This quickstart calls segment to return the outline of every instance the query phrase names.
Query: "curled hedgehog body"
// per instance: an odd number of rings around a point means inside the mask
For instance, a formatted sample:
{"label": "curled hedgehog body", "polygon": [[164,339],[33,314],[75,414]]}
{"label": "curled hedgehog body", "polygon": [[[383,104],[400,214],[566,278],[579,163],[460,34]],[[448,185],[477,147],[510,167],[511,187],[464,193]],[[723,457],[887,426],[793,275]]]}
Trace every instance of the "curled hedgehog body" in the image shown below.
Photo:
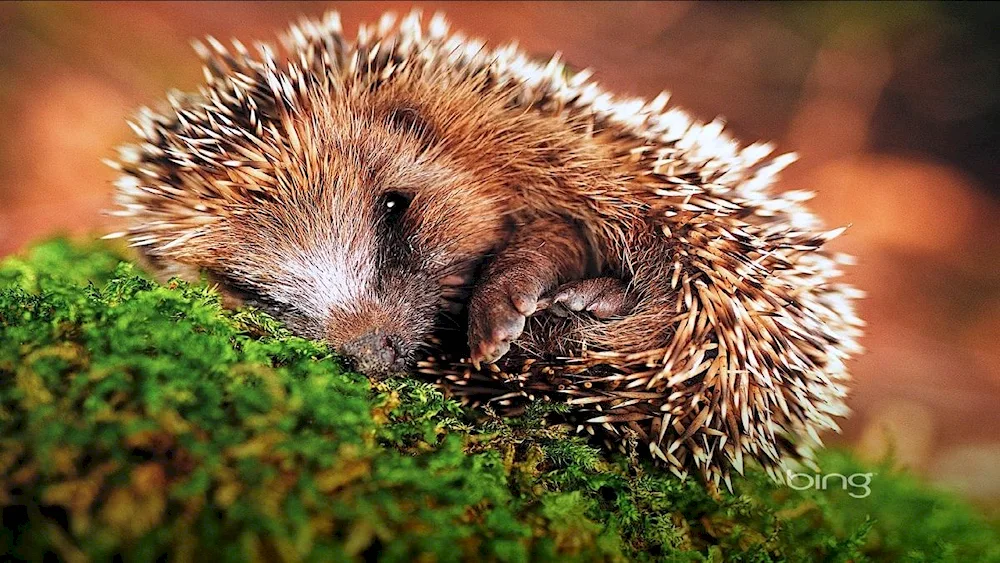
{"label": "curled hedgehog body", "polygon": [[851,305],[858,292],[834,281],[845,259],[820,248],[833,237],[803,205],[809,193],[770,191],[775,175],[795,158],[787,155],[767,160],[771,145],[740,146],[723,132],[721,122],[697,123],[679,109],[666,109],[666,94],[651,101],[613,97],[590,80],[588,72],[569,74],[557,59],[536,64],[512,45],[496,49],[452,33],[439,15],[424,28],[418,13],[360,28],[355,41],[346,40],[335,12],[321,20],[303,20],[283,38],[283,56],[265,44],[226,47],[212,38],[195,46],[205,63],[205,83],[197,94],[171,93],[162,111],[141,110],[133,126],[142,142],[120,148],[116,212],[128,221],[126,235],[164,277],[208,275],[232,298],[267,309],[300,335],[325,339],[370,375],[413,370],[437,381],[451,393],[515,412],[530,400],[567,401],[580,428],[621,444],[632,438],[678,475],[694,471],[716,486],[753,457],[779,481],[785,458],[809,458],[822,430],[837,429],[835,418],[846,414],[847,359],[857,352],[861,324]]}

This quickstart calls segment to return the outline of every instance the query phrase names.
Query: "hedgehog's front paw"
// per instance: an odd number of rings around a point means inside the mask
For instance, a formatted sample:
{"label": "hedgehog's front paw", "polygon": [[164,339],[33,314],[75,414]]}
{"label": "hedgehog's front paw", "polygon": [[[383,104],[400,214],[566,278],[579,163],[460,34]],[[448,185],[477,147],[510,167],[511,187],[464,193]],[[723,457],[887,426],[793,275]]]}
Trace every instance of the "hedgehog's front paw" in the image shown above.
{"label": "hedgehog's front paw", "polygon": [[545,288],[541,282],[523,273],[514,271],[484,281],[475,290],[469,304],[469,343],[472,363],[478,369],[481,363],[492,363],[504,356],[509,351],[511,343],[521,335],[525,326],[526,318],[535,312],[538,299]]}
{"label": "hedgehog's front paw", "polygon": [[571,312],[587,312],[599,319],[604,319],[629,313],[635,305],[634,298],[630,295],[624,282],[615,278],[603,277],[580,280],[567,283],[559,287],[551,297],[540,300],[537,304],[537,309],[547,309],[553,314],[560,316],[566,316]]}

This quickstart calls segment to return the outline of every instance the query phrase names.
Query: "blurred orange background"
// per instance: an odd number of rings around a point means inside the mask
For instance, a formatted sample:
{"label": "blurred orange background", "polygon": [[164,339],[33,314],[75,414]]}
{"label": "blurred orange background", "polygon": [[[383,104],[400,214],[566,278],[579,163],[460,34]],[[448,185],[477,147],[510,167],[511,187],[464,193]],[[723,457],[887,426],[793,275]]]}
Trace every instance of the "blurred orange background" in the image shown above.
{"label": "blurred orange background", "polygon": [[[856,382],[851,404],[855,412],[832,442],[851,444],[864,455],[878,460],[891,451],[898,463],[993,507],[1000,505],[1000,274],[998,117],[1000,113],[1000,58],[991,34],[998,26],[997,10],[988,4],[888,3],[427,3],[418,4],[427,13],[444,10],[454,27],[495,44],[515,39],[529,52],[545,57],[559,51],[573,68],[591,67],[610,90],[649,97],[667,89],[674,103],[705,120],[722,115],[737,138],[775,140],[782,151],[797,151],[802,159],[783,174],[783,187],[818,191],[814,206],[829,225],[852,224],[836,247],[859,257],[848,279],[870,294],[859,306],[870,327],[863,342],[869,351],[854,363]],[[124,121],[137,106],[157,102],[169,88],[195,89],[201,68],[187,41],[198,35],[270,40],[294,18],[340,9],[347,30],[386,11],[408,12],[411,3],[0,3],[0,256],[16,251],[31,241],[58,233],[100,234],[112,228],[100,210],[110,206],[112,172],[99,162],[131,134]]]}

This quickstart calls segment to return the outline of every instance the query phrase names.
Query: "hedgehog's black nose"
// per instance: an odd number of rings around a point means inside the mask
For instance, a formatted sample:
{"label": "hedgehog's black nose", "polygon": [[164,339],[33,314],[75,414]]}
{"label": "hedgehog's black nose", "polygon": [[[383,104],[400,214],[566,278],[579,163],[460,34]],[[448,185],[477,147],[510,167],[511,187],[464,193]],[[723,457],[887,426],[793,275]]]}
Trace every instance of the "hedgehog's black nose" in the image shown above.
{"label": "hedgehog's black nose", "polygon": [[376,377],[402,371],[406,367],[405,356],[402,345],[402,341],[399,337],[375,331],[366,334],[340,347],[340,352],[351,357],[357,370],[367,375]]}

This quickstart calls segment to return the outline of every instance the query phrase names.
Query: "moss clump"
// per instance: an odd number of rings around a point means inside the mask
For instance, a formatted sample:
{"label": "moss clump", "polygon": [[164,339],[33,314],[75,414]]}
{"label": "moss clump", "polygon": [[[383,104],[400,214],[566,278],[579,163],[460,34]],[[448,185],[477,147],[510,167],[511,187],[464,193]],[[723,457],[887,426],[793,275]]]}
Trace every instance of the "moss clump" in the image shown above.
{"label": "moss clump", "polygon": [[57,240],[34,248],[24,259],[7,259],[0,268],[0,555],[36,561],[51,553],[67,561],[110,559],[119,553],[127,560],[392,560],[793,560],[1000,560],[1000,536],[968,507],[887,469],[864,467],[842,453],[825,453],[820,461],[825,473],[876,472],[864,499],[857,488],[800,491],[774,485],[754,469],[735,483],[736,493],[713,496],[693,480],[682,481],[639,462],[607,457],[563,428],[544,424],[547,407],[540,405],[515,421],[474,415],[423,382],[401,379],[375,385],[343,368],[322,344],[294,337],[272,320],[254,311],[226,312],[211,289],[180,283],[158,286],[105,246],[79,247]]}

